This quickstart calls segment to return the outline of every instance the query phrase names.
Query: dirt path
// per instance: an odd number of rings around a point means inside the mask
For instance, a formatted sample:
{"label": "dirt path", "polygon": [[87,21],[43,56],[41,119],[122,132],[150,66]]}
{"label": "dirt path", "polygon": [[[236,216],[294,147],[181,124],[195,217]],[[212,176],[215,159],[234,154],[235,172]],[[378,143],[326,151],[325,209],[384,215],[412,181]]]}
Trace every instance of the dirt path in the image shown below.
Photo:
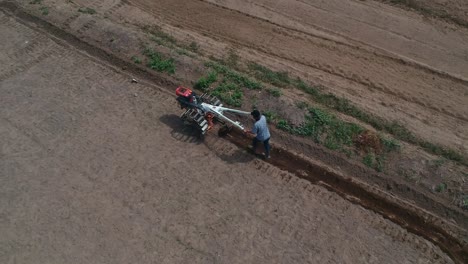
{"label": "dirt path", "polygon": [[344,4],[340,1],[329,1],[317,3],[301,1],[165,1],[130,0],[131,4],[158,18],[162,23],[176,27],[176,31],[194,32],[217,40],[223,48],[227,43],[241,50],[243,58],[263,61],[273,68],[290,70],[306,76],[313,82],[324,84],[333,92],[350,99],[366,110],[388,119],[401,122],[426,140],[453,147],[467,154],[468,107],[466,103],[468,99],[468,47],[467,29],[448,28],[447,24],[425,20],[421,17],[402,10],[373,2],[349,1]]}
{"label": "dirt path", "polygon": [[145,82],[131,84],[129,76],[79,51],[0,12],[0,31],[5,41],[0,42],[0,91],[3,95],[0,99],[0,198],[0,263],[216,263],[220,262],[247,263],[335,262],[340,263],[372,262],[399,263],[429,262],[448,263],[453,262],[434,245],[373,213],[351,203],[321,187],[310,184],[248,155],[222,139],[210,137],[203,143],[194,138],[178,121],[173,97]]}

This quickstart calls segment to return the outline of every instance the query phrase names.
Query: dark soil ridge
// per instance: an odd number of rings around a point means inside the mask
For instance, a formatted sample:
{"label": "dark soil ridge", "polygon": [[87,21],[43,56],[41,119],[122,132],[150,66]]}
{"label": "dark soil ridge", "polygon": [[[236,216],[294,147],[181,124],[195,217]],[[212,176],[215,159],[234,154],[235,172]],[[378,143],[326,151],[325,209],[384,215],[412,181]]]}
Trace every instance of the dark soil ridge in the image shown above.
{"label": "dark soil ridge", "polygon": [[[271,154],[277,156],[281,153],[281,159],[275,158],[270,161],[273,165],[290,172],[315,184],[325,183],[328,189],[339,194],[348,200],[380,214],[415,234],[422,236],[437,245],[459,263],[468,263],[468,245],[463,240],[463,233],[467,233],[442,219],[414,206],[410,208],[402,202],[398,204],[391,201],[390,196],[382,191],[376,188],[372,191],[363,187],[355,180],[332,173],[323,168],[314,165],[289,151],[277,147]],[[50,23],[24,11],[14,2],[0,2],[0,8],[18,19],[27,26],[51,35],[56,42],[61,45],[70,45],[87,53],[92,56],[141,78],[151,81],[160,86],[166,87],[171,90],[178,84],[175,79],[155,72],[151,72],[142,66],[136,65],[130,61],[117,57],[110,51],[86,42],[72,34]],[[401,197],[410,200],[414,200],[420,206],[439,215],[449,215],[465,228],[468,224],[464,213],[457,209],[449,207],[422,193],[417,191],[417,188],[385,178],[380,180],[388,185],[388,179],[395,190],[409,190]],[[287,146],[298,147],[297,151],[307,155],[311,153],[315,156],[330,162],[331,161],[341,167],[352,168],[359,174],[366,175],[366,180],[375,176],[360,167],[358,167],[338,154],[329,152],[320,147],[312,147],[297,141],[293,146],[289,141],[292,136],[276,131],[280,136],[278,142],[285,142]],[[228,139],[240,147],[246,147],[250,141],[242,135],[234,132]],[[305,176],[297,171],[304,170],[314,174]],[[421,199],[413,199],[417,196]]]}

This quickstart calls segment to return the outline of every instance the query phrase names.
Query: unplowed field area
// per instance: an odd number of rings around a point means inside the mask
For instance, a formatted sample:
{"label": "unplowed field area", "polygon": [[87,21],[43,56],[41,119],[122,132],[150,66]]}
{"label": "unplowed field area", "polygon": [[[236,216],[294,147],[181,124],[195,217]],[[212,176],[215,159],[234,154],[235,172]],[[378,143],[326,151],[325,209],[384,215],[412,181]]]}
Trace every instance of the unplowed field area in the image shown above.
{"label": "unplowed field area", "polygon": [[[239,61],[254,61],[319,85],[327,92],[346,98],[361,109],[386,120],[397,121],[419,138],[454,150],[463,155],[468,155],[468,28],[441,17],[421,15],[422,11],[378,1],[161,0],[0,1],[0,263],[462,263],[468,260],[468,220],[463,195],[468,195],[466,165],[450,161],[440,164],[429,177],[420,168],[417,181],[392,176],[396,169],[377,172],[311,141],[272,127],[273,159],[264,161],[245,150],[249,140],[236,131],[222,139],[213,132],[201,138],[178,118],[181,112],[172,93],[178,84],[192,85],[205,71],[201,58],[224,58],[234,51]],[[161,53],[175,58],[176,72],[168,74],[149,70],[142,61],[141,45],[154,40]],[[416,168],[428,166],[422,158],[436,159],[411,142],[403,143],[406,150],[388,158],[392,162],[398,154],[412,161],[391,164]],[[264,105],[285,105],[307,95],[290,87],[282,87],[283,104],[266,97]],[[468,4],[452,0],[444,10],[461,21],[468,11]],[[430,190],[427,186],[442,182],[450,192]],[[440,8],[438,1],[430,1],[426,8]],[[347,121],[361,121],[336,113]],[[149,27],[153,38],[147,40]],[[250,126],[252,121],[240,119]]]}

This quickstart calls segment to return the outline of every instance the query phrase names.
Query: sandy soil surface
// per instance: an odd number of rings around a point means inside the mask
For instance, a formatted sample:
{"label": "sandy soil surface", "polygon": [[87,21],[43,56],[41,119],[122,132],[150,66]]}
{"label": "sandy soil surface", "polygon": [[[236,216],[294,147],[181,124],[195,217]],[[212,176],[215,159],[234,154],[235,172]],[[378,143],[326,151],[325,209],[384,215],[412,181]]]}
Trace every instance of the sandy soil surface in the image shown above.
{"label": "sandy soil surface", "polygon": [[5,263],[290,263],[446,263],[452,262],[438,247],[371,212],[317,186],[290,176],[281,170],[248,155],[226,141],[210,136],[203,144],[180,124],[173,96],[148,83],[132,84],[130,76],[0,11],[0,31],[3,40],[0,44],[0,156],[0,262]]}

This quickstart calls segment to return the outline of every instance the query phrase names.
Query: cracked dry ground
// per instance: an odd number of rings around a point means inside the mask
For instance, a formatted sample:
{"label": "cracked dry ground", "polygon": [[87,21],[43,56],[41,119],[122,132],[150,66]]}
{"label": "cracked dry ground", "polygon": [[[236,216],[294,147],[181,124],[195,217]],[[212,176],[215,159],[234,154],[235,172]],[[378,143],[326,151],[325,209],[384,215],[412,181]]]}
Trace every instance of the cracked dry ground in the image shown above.
{"label": "cracked dry ground", "polygon": [[179,113],[172,95],[146,82],[132,84],[128,75],[23,23],[14,17],[0,12],[0,77],[0,174],[0,263],[305,263],[452,263],[451,259],[431,243],[406,231],[383,217],[349,202],[319,186],[310,184],[259,160],[251,158],[229,142],[216,137],[208,137],[203,144],[182,128],[174,113]]}

